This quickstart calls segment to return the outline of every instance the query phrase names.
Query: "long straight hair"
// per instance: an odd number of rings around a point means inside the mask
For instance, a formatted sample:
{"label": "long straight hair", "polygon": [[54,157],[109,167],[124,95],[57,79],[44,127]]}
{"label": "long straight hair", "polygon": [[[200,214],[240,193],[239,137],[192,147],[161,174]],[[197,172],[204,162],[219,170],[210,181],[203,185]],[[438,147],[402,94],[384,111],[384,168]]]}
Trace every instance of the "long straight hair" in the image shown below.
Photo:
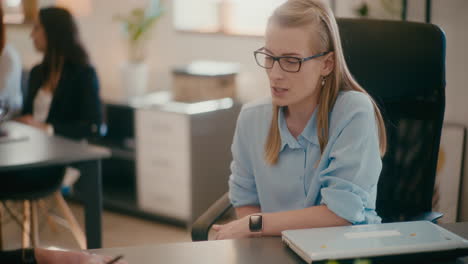
{"label": "long straight hair", "polygon": [[3,48],[4,50],[6,40],[5,27],[3,20],[3,9],[1,3],[0,5],[0,56],[3,52]]}
{"label": "long straight hair", "polygon": [[54,91],[60,79],[64,64],[69,63],[83,65],[87,65],[89,62],[87,53],[80,41],[78,29],[75,20],[69,11],[65,9],[57,7],[47,7],[49,8],[44,8],[39,11],[39,21],[43,27],[45,32],[47,43],[45,52],[42,63],[44,69],[43,73],[43,77],[46,83],[51,86],[53,92]]}
{"label": "long straight hair", "polygon": [[[373,103],[377,127],[378,127],[379,146],[381,156],[385,155],[387,144],[386,133],[383,119],[378,107],[375,102],[361,86],[357,82],[352,76],[348,68],[344,57],[338,28],[335,17],[330,9],[321,2],[314,0],[289,0],[277,8],[269,19],[269,23],[273,22],[286,27],[306,27],[311,29],[310,34],[311,40],[318,38],[320,47],[324,51],[333,51],[335,64],[334,69],[326,78],[326,82],[319,93],[317,115],[317,133],[322,155],[329,140],[329,114],[333,108],[340,91],[357,91],[367,95]],[[273,165],[278,162],[281,143],[281,139],[278,124],[278,114],[279,106],[273,104],[273,115],[267,139],[265,145],[265,159],[268,164]]]}

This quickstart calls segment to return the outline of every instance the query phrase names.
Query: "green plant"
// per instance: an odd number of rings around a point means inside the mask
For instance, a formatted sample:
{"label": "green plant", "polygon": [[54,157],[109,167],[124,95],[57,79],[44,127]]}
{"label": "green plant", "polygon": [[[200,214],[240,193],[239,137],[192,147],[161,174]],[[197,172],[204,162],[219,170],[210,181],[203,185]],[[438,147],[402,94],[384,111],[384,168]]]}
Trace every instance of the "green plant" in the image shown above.
{"label": "green plant", "polygon": [[164,14],[164,10],[159,0],[151,0],[149,8],[140,7],[132,9],[128,15],[117,15],[113,17],[115,21],[121,22],[124,34],[128,41],[129,47],[129,60],[139,62],[145,58],[144,43],[150,31],[156,23],[159,18]]}
{"label": "green plant", "polygon": [[[397,17],[401,14],[402,10],[402,4],[401,0],[380,0],[380,4],[385,12],[389,14],[393,17]],[[369,16],[370,8],[369,1],[371,0],[362,0],[360,4],[354,8],[354,13],[360,17],[367,17]]]}
{"label": "green plant", "polygon": [[369,8],[367,3],[366,2],[362,2],[355,10],[356,14],[361,17],[367,17],[369,14]]}

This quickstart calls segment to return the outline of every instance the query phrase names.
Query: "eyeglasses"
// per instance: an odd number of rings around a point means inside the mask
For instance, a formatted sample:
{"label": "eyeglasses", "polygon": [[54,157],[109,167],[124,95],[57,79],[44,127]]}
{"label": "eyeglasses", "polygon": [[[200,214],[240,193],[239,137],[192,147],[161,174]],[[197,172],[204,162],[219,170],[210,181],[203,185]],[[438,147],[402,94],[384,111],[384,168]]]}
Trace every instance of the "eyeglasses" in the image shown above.
{"label": "eyeglasses", "polygon": [[274,62],[278,61],[281,69],[287,72],[299,72],[301,68],[303,62],[317,58],[325,55],[329,53],[329,51],[320,53],[309,57],[303,58],[291,56],[282,56],[276,57],[260,51],[264,48],[254,51],[255,60],[260,67],[267,69],[273,68]]}

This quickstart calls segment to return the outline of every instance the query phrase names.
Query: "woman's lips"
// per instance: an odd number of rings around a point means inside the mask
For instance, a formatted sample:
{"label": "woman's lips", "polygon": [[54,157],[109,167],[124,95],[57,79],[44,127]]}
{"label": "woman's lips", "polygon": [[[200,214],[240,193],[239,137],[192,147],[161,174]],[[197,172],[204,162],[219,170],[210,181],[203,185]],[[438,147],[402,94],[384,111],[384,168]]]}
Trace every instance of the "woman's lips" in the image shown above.
{"label": "woman's lips", "polygon": [[271,87],[272,92],[274,96],[283,96],[287,93],[289,89],[278,87]]}

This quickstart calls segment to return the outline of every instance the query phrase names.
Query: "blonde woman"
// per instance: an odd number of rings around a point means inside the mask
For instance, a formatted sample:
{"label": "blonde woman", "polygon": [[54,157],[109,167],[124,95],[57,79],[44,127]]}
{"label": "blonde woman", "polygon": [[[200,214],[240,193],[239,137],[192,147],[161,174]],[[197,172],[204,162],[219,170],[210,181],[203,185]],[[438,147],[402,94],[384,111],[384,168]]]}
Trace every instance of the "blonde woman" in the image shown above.
{"label": "blonde woman", "polygon": [[232,147],[233,159],[229,184],[229,196],[239,219],[224,225],[213,225],[217,239],[226,239],[259,236],[277,236],[284,230],[357,224],[380,223],[380,219],[375,210],[377,185],[382,165],[381,157],[386,150],[386,136],[383,120],[378,108],[366,91],[352,78],[345,61],[336,21],[330,9],[320,2],[311,0],[289,0],[275,10],[269,19],[265,37],[265,46],[254,52],[258,65],[265,68],[270,82],[271,98],[246,105],[240,113]]}

